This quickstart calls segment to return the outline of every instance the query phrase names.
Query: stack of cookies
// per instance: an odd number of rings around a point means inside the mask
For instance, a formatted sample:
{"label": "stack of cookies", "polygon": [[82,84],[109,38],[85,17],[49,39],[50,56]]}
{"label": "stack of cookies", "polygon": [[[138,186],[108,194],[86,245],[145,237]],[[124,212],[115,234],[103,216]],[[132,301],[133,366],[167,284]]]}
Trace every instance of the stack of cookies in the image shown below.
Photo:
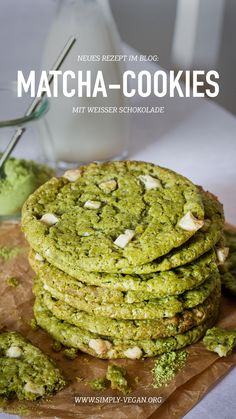
{"label": "stack of cookies", "polygon": [[37,275],[34,285],[35,301],[34,312],[37,323],[58,341],[65,345],[104,359],[125,358],[135,359],[155,356],[167,351],[178,349],[197,341],[216,322],[220,298],[220,281],[218,264],[223,262],[228,252],[221,240],[224,218],[222,206],[213,195],[204,191],[182,176],[170,170],[148,163],[132,161],[94,163],[65,173],[63,177],[51,179],[30,196],[24,206],[22,224],[27,239],[31,247],[29,260]]}

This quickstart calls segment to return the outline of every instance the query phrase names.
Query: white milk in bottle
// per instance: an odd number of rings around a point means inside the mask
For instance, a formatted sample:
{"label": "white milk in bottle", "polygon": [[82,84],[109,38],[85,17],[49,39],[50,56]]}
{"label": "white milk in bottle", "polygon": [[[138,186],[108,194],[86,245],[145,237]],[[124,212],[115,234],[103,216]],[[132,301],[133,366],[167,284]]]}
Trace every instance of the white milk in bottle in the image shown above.
{"label": "white milk in bottle", "polygon": [[[127,118],[124,114],[114,113],[88,113],[88,107],[116,107],[125,106],[125,100],[121,90],[107,90],[108,97],[103,97],[98,93],[97,97],[86,97],[86,93],[80,98],[77,93],[74,97],[67,98],[63,95],[61,83],[59,89],[59,94],[57,98],[50,98],[50,108],[46,120],[53,144],[56,161],[61,168],[73,167],[79,163],[93,161],[100,161],[123,157],[127,152],[128,130],[128,123]],[[121,84],[123,68],[122,63],[115,61],[107,62],[102,60],[102,55],[114,55],[122,53],[120,39],[109,7],[108,0],[65,0],[59,3],[58,12],[48,36],[44,53],[42,69],[49,70],[68,38],[72,35],[76,37],[77,41],[62,67],[61,71],[71,70],[77,74],[78,70],[82,70],[84,74],[89,69],[92,73],[92,89],[98,69],[102,71],[106,85],[113,84]],[[84,112],[73,113],[73,107],[86,107]],[[70,88],[75,88],[78,92],[77,79],[70,81]]]}

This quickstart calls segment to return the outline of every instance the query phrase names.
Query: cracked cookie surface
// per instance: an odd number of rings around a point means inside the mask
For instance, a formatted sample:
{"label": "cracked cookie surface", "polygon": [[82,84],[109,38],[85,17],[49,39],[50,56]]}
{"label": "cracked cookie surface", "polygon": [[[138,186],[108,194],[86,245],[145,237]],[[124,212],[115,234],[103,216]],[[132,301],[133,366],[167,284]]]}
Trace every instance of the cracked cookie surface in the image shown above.
{"label": "cracked cookie surface", "polygon": [[[31,246],[47,260],[70,274],[72,269],[75,272],[82,269],[86,271],[117,271],[131,267],[134,272],[135,266],[146,264],[168,253],[173,249],[177,248],[190,239],[203,224],[204,214],[204,207],[199,189],[183,176],[171,171],[149,163],[124,161],[99,164],[94,163],[80,168],[80,176],[73,183],[64,177],[52,179],[36,191],[26,202],[24,206],[22,221],[23,229]],[[115,182],[112,188],[103,187],[111,181]]]}

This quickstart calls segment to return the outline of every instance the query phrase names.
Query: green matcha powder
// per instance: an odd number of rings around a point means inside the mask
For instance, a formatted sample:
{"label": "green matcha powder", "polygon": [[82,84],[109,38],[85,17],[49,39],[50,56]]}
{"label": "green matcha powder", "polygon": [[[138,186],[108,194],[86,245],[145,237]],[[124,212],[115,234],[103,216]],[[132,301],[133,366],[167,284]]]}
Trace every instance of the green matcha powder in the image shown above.
{"label": "green matcha powder", "polygon": [[174,379],[177,374],[184,366],[186,362],[188,355],[187,351],[180,351],[176,352],[172,351],[162,354],[155,362],[153,370],[152,368],[153,380],[153,388],[159,388],[165,386],[173,379]]}

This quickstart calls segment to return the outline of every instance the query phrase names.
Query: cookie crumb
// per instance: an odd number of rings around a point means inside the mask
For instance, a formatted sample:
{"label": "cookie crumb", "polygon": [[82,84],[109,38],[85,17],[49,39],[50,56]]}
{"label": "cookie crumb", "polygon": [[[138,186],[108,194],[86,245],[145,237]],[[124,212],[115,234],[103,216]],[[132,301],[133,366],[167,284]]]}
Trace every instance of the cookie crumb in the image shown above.
{"label": "cookie crumb", "polygon": [[35,318],[33,318],[30,323],[30,325],[33,331],[37,331],[39,328],[39,327]]}
{"label": "cookie crumb", "polygon": [[97,378],[89,382],[90,387],[94,390],[101,391],[106,389],[107,387],[107,381],[105,377],[100,377],[102,378]]}
{"label": "cookie crumb", "polygon": [[19,280],[15,277],[11,277],[7,278],[7,284],[11,287],[16,288],[19,284]]}
{"label": "cookie crumb", "polygon": [[128,385],[128,383],[125,377],[127,373],[126,369],[113,364],[109,364],[107,370],[106,377],[111,383],[111,387],[112,389],[121,391],[124,394],[128,394],[131,390]]}
{"label": "cookie crumb", "polygon": [[60,352],[62,348],[62,344],[58,341],[54,341],[52,347],[53,351],[56,352]]}
{"label": "cookie crumb", "polygon": [[78,353],[77,349],[73,348],[68,348],[63,351],[63,355],[67,358],[72,360],[77,358],[78,354]]}
{"label": "cookie crumb", "polygon": [[76,376],[75,378],[78,383],[82,382],[84,379],[82,377]]}
{"label": "cookie crumb", "polygon": [[5,262],[10,260],[17,256],[17,255],[20,251],[20,248],[16,247],[10,247],[2,246],[4,247],[0,247],[0,259],[1,257],[4,261]]}
{"label": "cookie crumb", "polygon": [[212,328],[207,330],[205,337],[203,339],[204,346],[210,351],[215,352],[221,357],[224,357],[231,354],[233,350],[236,345],[236,330],[226,330],[218,327],[214,327]]}

